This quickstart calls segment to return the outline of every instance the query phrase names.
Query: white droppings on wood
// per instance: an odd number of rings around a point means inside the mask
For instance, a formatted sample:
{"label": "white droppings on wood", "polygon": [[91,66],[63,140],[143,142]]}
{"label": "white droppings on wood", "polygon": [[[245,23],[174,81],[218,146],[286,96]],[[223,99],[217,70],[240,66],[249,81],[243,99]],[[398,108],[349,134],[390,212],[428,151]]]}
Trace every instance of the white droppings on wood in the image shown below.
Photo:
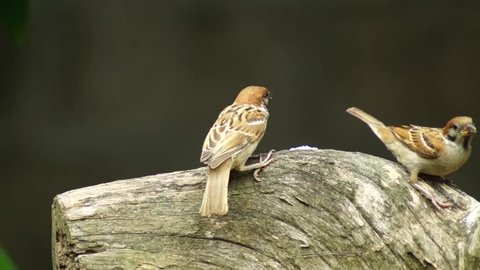
{"label": "white droppings on wood", "polygon": [[289,149],[289,151],[307,150],[318,150],[318,148],[317,147],[313,147],[305,145],[301,146],[295,147]]}

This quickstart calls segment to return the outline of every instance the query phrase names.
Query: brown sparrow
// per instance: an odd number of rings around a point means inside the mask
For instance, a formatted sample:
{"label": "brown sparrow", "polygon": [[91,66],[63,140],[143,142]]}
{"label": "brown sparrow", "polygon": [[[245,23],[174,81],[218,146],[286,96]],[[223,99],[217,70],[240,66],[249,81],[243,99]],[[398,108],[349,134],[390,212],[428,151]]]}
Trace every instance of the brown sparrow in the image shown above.
{"label": "brown sparrow", "polygon": [[471,143],[473,137],[476,132],[476,128],[470,117],[462,116],[452,118],[443,128],[434,128],[411,125],[393,126],[386,126],[380,121],[358,108],[353,107],[346,110],[347,112],[367,123],[377,136],[393,154],[400,163],[407,168],[410,174],[410,184],[434,204],[438,209],[453,206],[448,203],[441,202],[417,183],[418,173],[424,173],[430,175],[443,177],[454,172],[464,165],[471,153],[472,149]]}
{"label": "brown sparrow", "polygon": [[231,168],[240,171],[254,170],[254,178],[258,180],[258,171],[272,162],[272,150],[264,160],[260,159],[259,163],[244,165],[254,151],[265,133],[269,113],[266,106],[270,97],[270,93],[268,89],[258,86],[249,86],[240,91],[233,104],[227,107],[221,112],[213,126],[207,135],[203,145],[200,161],[208,165],[208,177],[201,207],[199,212],[202,216],[221,215],[227,214],[228,210],[228,189],[229,175]]}

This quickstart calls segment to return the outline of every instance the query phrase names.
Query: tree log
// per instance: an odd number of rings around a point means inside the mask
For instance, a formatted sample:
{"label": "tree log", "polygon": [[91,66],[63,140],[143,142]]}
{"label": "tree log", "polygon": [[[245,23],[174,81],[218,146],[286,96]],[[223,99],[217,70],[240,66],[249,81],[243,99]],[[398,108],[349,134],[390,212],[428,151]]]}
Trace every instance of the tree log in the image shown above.
{"label": "tree log", "polygon": [[261,182],[254,181],[251,173],[231,173],[229,189],[229,214],[222,217],[203,218],[198,213],[207,176],[204,168],[112,182],[65,192],[55,197],[52,207],[52,253],[54,269],[308,269],[480,269],[480,204],[466,194],[443,183],[432,181],[422,183],[430,192],[455,204],[453,209],[438,210],[408,184],[408,174],[398,163],[361,153],[298,148],[274,153],[275,161],[260,173]]}

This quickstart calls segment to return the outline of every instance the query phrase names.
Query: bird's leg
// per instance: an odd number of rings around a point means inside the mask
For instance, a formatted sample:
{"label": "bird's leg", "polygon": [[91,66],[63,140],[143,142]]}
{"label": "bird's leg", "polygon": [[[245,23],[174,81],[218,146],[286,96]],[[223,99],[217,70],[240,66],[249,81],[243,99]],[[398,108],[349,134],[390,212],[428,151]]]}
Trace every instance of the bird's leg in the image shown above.
{"label": "bird's leg", "polygon": [[267,157],[262,162],[262,157],[260,154],[260,160],[259,158],[260,163],[264,163],[264,165],[259,168],[255,169],[253,176],[256,181],[261,181],[258,177],[258,175],[261,169],[269,165],[273,160],[272,156],[274,151],[276,150],[272,149],[271,149],[267,155]]}
{"label": "bird's leg", "polygon": [[418,171],[412,171],[410,177],[410,183],[412,187],[413,187],[425,197],[432,202],[432,203],[436,208],[440,210],[443,208],[449,208],[453,206],[453,205],[449,203],[443,202],[438,199],[427,190],[418,183]]}
{"label": "bird's leg", "polygon": [[437,176],[425,174],[421,174],[421,178],[425,180],[429,180],[430,181],[442,183],[452,187],[456,187],[456,186],[453,182],[453,181],[449,179],[444,176]]}
{"label": "bird's leg", "polygon": [[444,176],[436,176],[424,174],[422,175],[422,179],[435,182],[438,183],[445,184],[459,193],[464,193],[453,181],[449,179]]}
{"label": "bird's leg", "polygon": [[258,163],[251,164],[247,165],[243,165],[241,166],[236,170],[241,171],[255,170],[253,174],[255,180],[257,181],[261,181],[258,177],[258,173],[259,173],[261,169],[269,165],[273,160],[272,155],[275,150],[271,149],[273,150],[270,150],[267,156],[263,161],[262,159],[262,155],[260,155],[260,159]]}
{"label": "bird's leg", "polygon": [[419,174],[418,170],[409,170],[410,172],[409,183],[412,185],[417,184],[418,180],[418,174]]}

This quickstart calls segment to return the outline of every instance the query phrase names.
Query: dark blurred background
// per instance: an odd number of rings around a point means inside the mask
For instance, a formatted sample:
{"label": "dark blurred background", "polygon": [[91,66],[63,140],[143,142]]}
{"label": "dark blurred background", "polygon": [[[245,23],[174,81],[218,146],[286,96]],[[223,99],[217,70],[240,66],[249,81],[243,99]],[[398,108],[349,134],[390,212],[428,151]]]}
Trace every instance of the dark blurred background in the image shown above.
{"label": "dark blurred background", "polygon": [[[239,3],[216,1],[79,1],[46,0],[31,2],[23,42],[19,45],[14,42],[4,27],[0,27],[0,144],[2,171],[0,206],[2,212],[0,242],[11,255],[20,269],[51,269],[50,206],[55,195],[69,190],[115,180],[200,167],[199,156],[205,135],[221,109],[232,102],[239,90],[250,84],[267,86],[275,95],[269,105],[271,116],[267,132],[257,152],[265,152],[272,148],[279,150],[301,145],[364,152],[391,159],[390,154],[365,124],[344,112],[346,108],[353,105],[364,109],[389,124],[416,124],[441,127],[450,117],[469,114],[480,123],[480,3],[433,1],[418,3],[414,1],[246,1]],[[480,198],[477,166],[480,158],[480,141],[476,138],[473,155],[465,167],[450,178],[470,195]]]}

